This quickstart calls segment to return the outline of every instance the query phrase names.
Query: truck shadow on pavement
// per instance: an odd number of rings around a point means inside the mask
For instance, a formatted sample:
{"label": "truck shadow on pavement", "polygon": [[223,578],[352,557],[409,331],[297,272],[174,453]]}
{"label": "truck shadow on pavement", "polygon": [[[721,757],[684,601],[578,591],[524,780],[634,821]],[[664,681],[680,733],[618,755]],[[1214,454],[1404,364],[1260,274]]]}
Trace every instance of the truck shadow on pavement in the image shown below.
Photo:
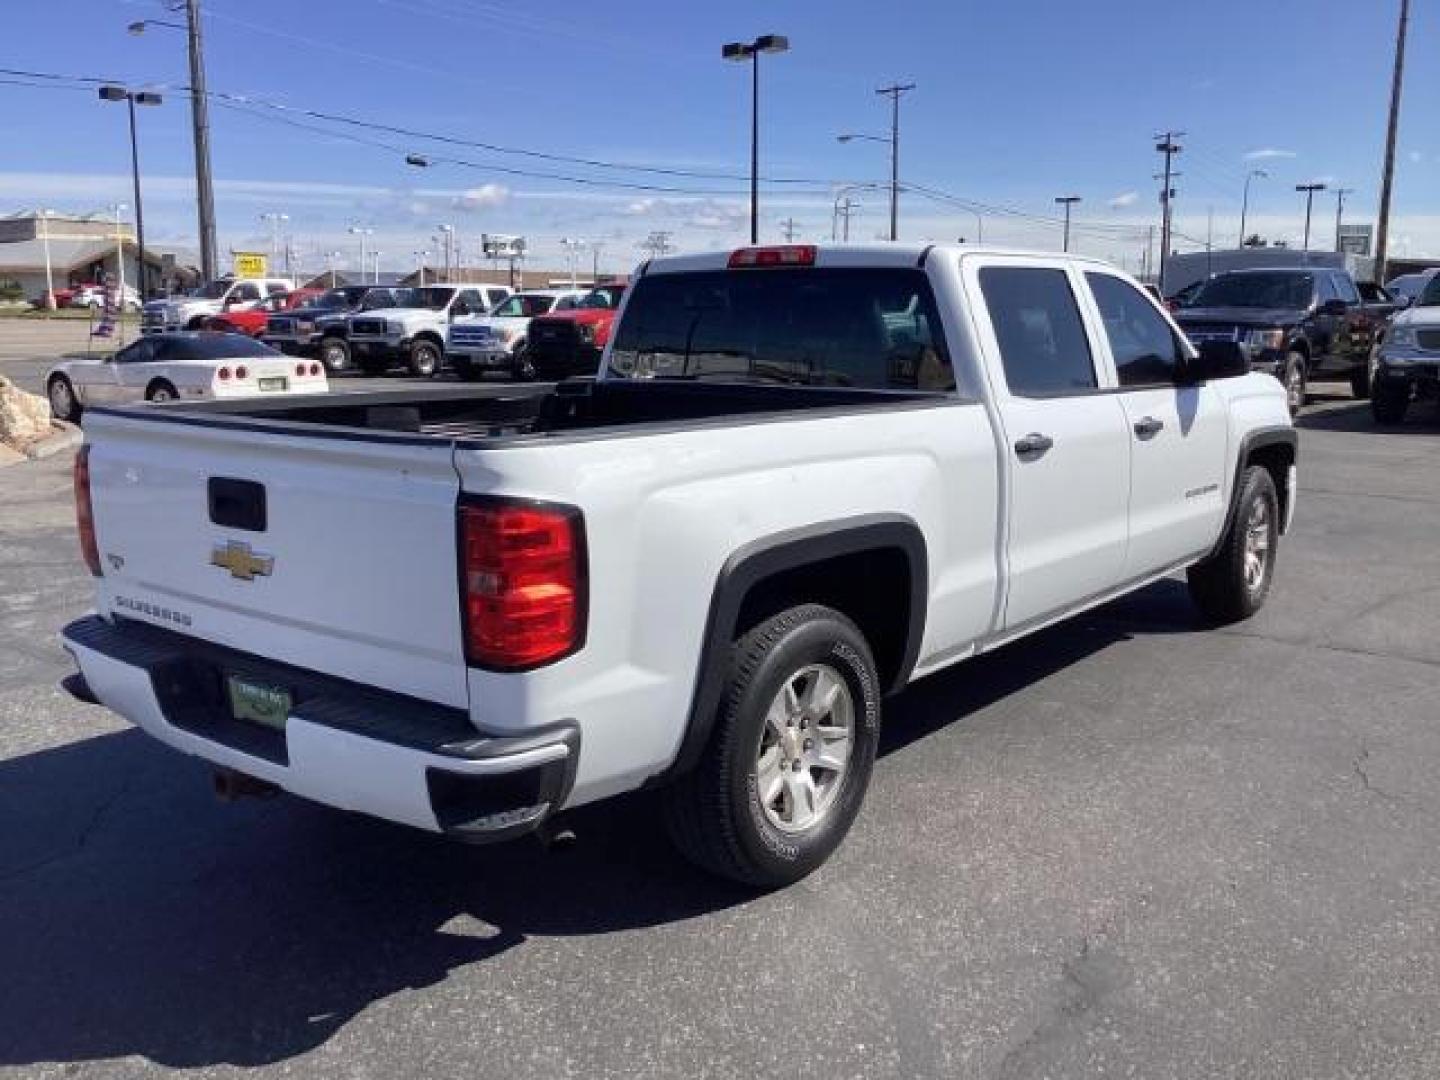
{"label": "truck shadow on pavement", "polygon": [[[477,849],[287,798],[222,806],[211,797],[206,770],[127,729],[0,763],[0,1066],[138,1057],[173,1068],[280,1063],[322,1045],[364,1009],[405,990],[436,986],[473,964],[486,967],[467,976],[465,1007],[483,1028],[488,1001],[504,999],[528,938],[600,934],[682,921],[753,900],[753,894],[703,876],[673,856],[655,825],[651,797],[640,795],[580,812],[575,822],[580,842],[561,856],[528,842]],[[1196,625],[1180,584],[1167,580],[1109,608],[919,683],[892,702],[882,755],[965,720],[975,711],[1137,633],[1185,632]]]}

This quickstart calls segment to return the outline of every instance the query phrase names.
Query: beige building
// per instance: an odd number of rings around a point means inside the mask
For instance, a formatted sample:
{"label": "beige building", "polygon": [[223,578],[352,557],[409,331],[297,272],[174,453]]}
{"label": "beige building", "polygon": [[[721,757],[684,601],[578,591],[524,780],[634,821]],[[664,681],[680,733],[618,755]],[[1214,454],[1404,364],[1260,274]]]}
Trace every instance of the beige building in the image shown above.
{"label": "beige building", "polygon": [[[74,285],[102,282],[107,273],[117,274],[123,257],[125,283],[138,287],[139,253],[132,226],[103,214],[87,215],[40,214],[37,210],[22,210],[0,218],[0,283],[18,283],[26,300],[41,300],[46,290],[48,260],[50,279],[57,290]],[[146,250],[149,284],[152,292],[177,274],[173,254]]]}

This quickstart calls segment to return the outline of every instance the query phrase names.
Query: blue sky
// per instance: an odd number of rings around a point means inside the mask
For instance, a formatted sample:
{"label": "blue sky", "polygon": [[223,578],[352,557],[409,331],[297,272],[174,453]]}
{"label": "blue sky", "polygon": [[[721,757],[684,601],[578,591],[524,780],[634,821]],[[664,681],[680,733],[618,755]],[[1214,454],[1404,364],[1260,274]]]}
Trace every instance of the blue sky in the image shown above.
{"label": "blue sky", "polygon": [[[211,107],[221,249],[269,247],[264,211],[286,212],[299,255],[313,267],[332,249],[358,262],[350,224],[372,228],[386,268],[408,267],[442,222],[453,224],[470,252],[484,231],[526,234],[540,262],[558,266],[560,236],[601,242],[603,270],[635,263],[643,236],[663,228],[683,250],[732,246],[745,238],[748,162],[748,71],[719,59],[721,43],[772,31],[789,35],[793,51],[763,62],[762,173],[805,182],[765,187],[761,229],[775,239],[779,219],[794,216],[801,239],[829,236],[834,185],[886,180],[887,148],[871,142],[836,143],[839,131],[886,132],[889,117],[874,88],[893,79],[918,84],[903,103],[902,181],[1031,216],[985,212],[907,193],[902,204],[902,238],[974,239],[1036,247],[1058,247],[1054,195],[1080,194],[1074,246],[1137,267],[1146,227],[1157,219],[1155,131],[1182,128],[1177,228],[1203,241],[1212,210],[1216,244],[1234,243],[1244,174],[1257,166],[1271,174],[1252,187],[1251,229],[1298,240],[1304,207],[1293,185],[1320,178],[1352,188],[1346,217],[1369,220],[1376,204],[1396,0],[1214,0],[1201,4],[1158,4],[1151,0],[969,0],[881,5],[854,0],[772,3],[519,3],[500,0],[205,0],[209,89],[264,104]],[[93,91],[0,84],[8,136],[0,144],[0,210],[37,205],[78,212],[130,197],[124,108],[97,101]],[[137,18],[175,18],[160,0],[10,0],[0,67],[122,79],[134,86],[182,87],[187,81],[183,35],[159,27],[135,38],[124,27]],[[1430,107],[1440,96],[1440,6],[1420,0],[1413,15],[1395,202],[1397,250],[1440,254],[1440,131]],[[179,91],[140,115],[147,223],[152,242],[185,249],[195,244],[188,105]],[[317,110],[508,147],[726,176],[720,180],[576,166],[328,124],[277,107]],[[851,237],[872,238],[886,227],[885,194],[862,190]],[[685,189],[646,191],[503,173],[497,167]],[[1333,237],[1334,197],[1317,197],[1315,237]],[[403,151],[469,160],[419,170],[403,163]]]}

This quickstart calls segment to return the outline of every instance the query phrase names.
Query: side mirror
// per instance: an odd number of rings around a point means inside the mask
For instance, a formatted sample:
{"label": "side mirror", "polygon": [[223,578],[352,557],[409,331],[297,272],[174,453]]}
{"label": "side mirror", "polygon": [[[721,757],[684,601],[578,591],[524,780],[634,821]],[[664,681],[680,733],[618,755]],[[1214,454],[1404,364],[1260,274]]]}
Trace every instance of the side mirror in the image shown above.
{"label": "side mirror", "polygon": [[1216,379],[1238,377],[1249,373],[1251,369],[1248,355],[1239,343],[1232,341],[1205,341],[1198,346],[1198,356],[1187,361],[1181,368],[1181,383],[1186,384],[1197,384]]}

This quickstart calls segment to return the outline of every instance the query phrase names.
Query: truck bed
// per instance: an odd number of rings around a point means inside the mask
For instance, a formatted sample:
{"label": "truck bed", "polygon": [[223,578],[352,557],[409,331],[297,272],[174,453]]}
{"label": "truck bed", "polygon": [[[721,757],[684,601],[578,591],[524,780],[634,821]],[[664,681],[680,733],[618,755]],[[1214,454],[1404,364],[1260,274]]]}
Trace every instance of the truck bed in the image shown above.
{"label": "truck bed", "polygon": [[954,402],[952,393],[668,380],[578,380],[550,386],[436,386],[432,388],[345,392],[291,397],[273,403],[260,399],[177,403],[163,406],[136,406],[154,419],[237,428],[253,426],[296,434],[318,435],[316,427],[336,429],[334,434],[382,433],[466,441],[541,438],[557,434],[641,427],[651,430],[698,422],[733,422],[739,416],[759,418],[802,412],[840,412]]}

